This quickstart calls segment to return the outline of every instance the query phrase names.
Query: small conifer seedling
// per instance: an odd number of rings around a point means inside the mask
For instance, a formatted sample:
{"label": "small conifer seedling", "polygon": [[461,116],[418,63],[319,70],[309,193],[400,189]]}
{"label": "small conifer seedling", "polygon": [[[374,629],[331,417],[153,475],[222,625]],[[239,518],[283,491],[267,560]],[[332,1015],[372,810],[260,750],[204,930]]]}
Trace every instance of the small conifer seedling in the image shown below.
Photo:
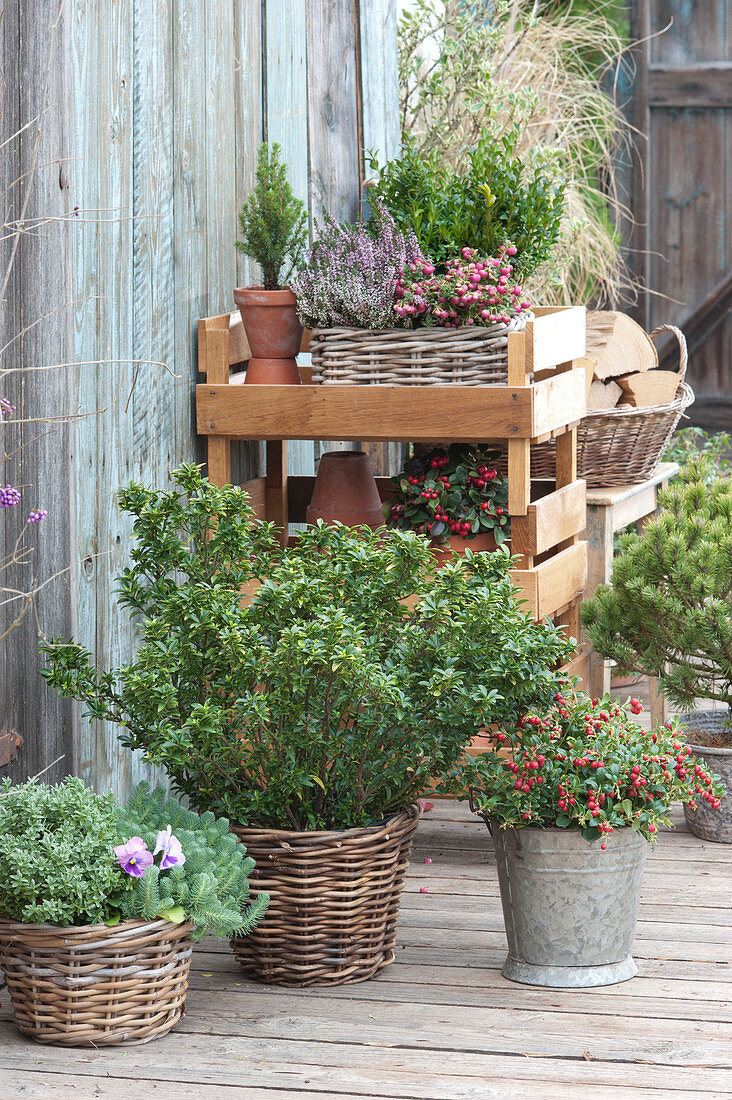
{"label": "small conifer seedling", "polygon": [[302,264],[308,239],[308,219],[305,204],[294,195],[287,177],[287,166],[280,161],[280,147],[276,142],[270,151],[266,142],[259,149],[255,188],[252,193],[242,205],[239,215],[241,239],[236,241],[237,249],[256,261],[262,267],[264,290],[276,290],[285,285]]}

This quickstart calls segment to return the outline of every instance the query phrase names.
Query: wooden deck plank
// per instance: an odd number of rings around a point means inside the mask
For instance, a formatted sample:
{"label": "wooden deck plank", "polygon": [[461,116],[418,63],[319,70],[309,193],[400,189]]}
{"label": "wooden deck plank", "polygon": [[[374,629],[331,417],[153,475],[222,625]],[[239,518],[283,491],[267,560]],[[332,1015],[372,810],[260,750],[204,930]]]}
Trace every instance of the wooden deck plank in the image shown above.
{"label": "wooden deck plank", "polygon": [[3,1100],[34,1096],[137,1100],[141,1091],[164,1100],[223,1097],[270,1100],[366,1100],[488,1100],[495,1098],[556,1100],[577,1086],[604,1100],[714,1099],[732,1096],[732,981],[728,846],[706,844],[684,831],[663,834],[647,865],[634,952],[641,972],[635,980],[605,989],[568,991],[531,988],[507,982],[499,975],[506,948],[490,835],[462,804],[440,802],[421,821],[401,913],[396,962],[372,982],[319,990],[289,990],[250,983],[236,965],[226,942],[207,941],[195,949],[187,1016],[169,1036],[148,1046],[87,1051],[36,1046],[16,1033],[9,1020],[7,996],[0,996],[0,1094]]}
{"label": "wooden deck plank", "polygon": [[[248,1100],[306,1100],[337,1096],[344,1100],[357,1100],[377,1096],[386,1100],[407,1100],[411,1098],[469,1100],[525,1100],[531,1077],[509,1075],[517,1066],[498,1064],[491,1058],[479,1074],[425,1073],[420,1052],[419,1061],[400,1069],[388,1068],[381,1071],[356,1065],[329,1066],[288,1064],[272,1065],[264,1054],[260,1066],[245,1056],[234,1056],[247,1064],[238,1071],[240,1078],[211,1084],[183,1079],[190,1071],[172,1066],[173,1079],[160,1084],[153,1095],[164,1100],[193,1097],[209,1100],[219,1097]],[[724,1100],[730,1093],[715,1089],[687,1089],[677,1081],[656,1085],[643,1067],[643,1085],[616,1086],[589,1076],[585,1079],[600,1100],[624,1100],[628,1097],[649,1100],[660,1100],[659,1087],[678,1100]],[[75,1079],[73,1097],[108,1097],[114,1100],[138,1100],[142,1073],[131,1074],[129,1079],[108,1079],[101,1068],[92,1073],[86,1067]],[[3,1100],[18,1100],[30,1096],[71,1096],[67,1070],[41,1071],[23,1070],[18,1072],[9,1091],[3,1092]],[[566,1100],[568,1083],[581,1078],[571,1063],[552,1070],[559,1080],[545,1078],[541,1084],[541,1100]],[[350,1087],[358,1091],[344,1091],[340,1086],[344,1078],[352,1079]],[[251,1077],[252,1083],[239,1083],[242,1077]],[[393,1083],[383,1092],[385,1080]],[[598,1064],[590,1061],[588,1068],[593,1069]]]}

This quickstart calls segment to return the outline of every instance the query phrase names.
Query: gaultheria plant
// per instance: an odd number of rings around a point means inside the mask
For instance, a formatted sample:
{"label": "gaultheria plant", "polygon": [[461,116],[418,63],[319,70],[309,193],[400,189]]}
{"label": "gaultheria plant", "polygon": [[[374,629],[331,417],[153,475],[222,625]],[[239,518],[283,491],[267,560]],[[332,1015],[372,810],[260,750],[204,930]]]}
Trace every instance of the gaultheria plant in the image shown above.
{"label": "gaultheria plant", "polygon": [[412,232],[398,229],[392,216],[378,203],[369,222],[361,221],[354,225],[337,223],[330,215],[326,216],[305,268],[290,283],[298,299],[298,315],[307,328],[351,327],[382,329],[403,323],[393,313],[397,283],[400,273],[410,265],[419,263],[429,267]]}

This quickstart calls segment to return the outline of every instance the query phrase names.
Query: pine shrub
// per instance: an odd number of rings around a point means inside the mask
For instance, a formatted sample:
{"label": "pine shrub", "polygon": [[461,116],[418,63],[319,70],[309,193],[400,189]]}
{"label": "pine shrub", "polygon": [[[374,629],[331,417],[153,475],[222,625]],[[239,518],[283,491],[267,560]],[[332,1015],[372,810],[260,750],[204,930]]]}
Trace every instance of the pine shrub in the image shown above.
{"label": "pine shrub", "polygon": [[660,497],[661,509],[640,534],[632,533],[622,537],[610,584],[601,587],[583,606],[583,620],[595,650],[616,662],[621,672],[636,672],[660,678],[665,693],[676,704],[690,708],[696,698],[712,699],[732,705],[732,480],[714,477],[709,460],[703,457],[689,462]]}

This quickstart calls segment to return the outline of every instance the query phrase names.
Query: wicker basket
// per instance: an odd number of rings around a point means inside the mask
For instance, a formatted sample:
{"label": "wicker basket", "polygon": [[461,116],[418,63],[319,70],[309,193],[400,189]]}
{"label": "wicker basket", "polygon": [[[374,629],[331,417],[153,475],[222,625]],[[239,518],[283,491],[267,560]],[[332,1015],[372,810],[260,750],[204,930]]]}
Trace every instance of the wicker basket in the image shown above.
{"label": "wicker basket", "polygon": [[[682,332],[673,325],[662,325],[651,333],[652,340],[665,331],[673,332],[679,342],[680,354],[679,381],[675,398],[669,405],[652,407],[619,406],[608,410],[588,413],[582,420],[577,430],[578,476],[586,480],[588,488],[622,486],[644,481],[652,475],[683,413],[694,401],[693,391],[684,380],[688,361],[686,341]],[[532,447],[531,477],[553,479],[555,475],[555,444],[551,442]]]}
{"label": "wicker basket", "polygon": [[253,894],[268,890],[271,901],[261,923],[244,938],[233,940],[234,953],[247,975],[257,981],[289,986],[333,985],[367,980],[393,961],[396,921],[413,838],[421,810],[417,805],[377,826],[338,831],[295,832],[236,827],[234,831],[256,863],[249,880]]}
{"label": "wicker basket", "polygon": [[116,925],[61,927],[0,920],[0,965],[7,983],[17,1028],[34,1040],[44,1044],[93,1046],[147,1042],[168,1032],[182,1016],[192,955],[191,924],[177,924],[162,919],[150,922],[128,920]]}
{"label": "wicker basket", "polygon": [[371,330],[345,327],[313,330],[310,345],[313,369],[312,380],[314,384],[366,385],[371,384],[409,385],[446,384],[474,385],[507,384],[508,333],[523,330],[531,314],[522,314],[507,325],[499,324],[486,328],[464,326],[456,329],[434,328]]}

